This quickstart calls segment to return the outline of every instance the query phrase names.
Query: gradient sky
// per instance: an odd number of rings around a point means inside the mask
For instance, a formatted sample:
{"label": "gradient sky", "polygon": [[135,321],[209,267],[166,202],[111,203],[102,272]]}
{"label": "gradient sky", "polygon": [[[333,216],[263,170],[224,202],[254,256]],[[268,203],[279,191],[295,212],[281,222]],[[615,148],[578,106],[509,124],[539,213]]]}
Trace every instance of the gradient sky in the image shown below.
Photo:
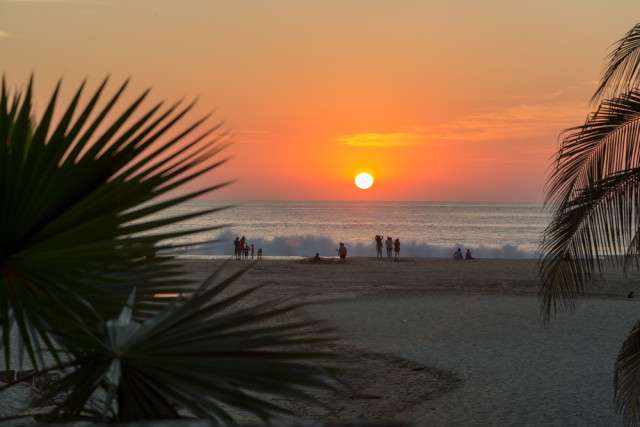
{"label": "gradient sky", "polygon": [[[202,180],[209,182],[237,179],[236,183],[209,196],[219,199],[542,201],[545,178],[562,129],[583,123],[609,47],[640,20],[640,3],[636,0],[514,0],[354,1],[276,0],[236,1],[196,0],[0,1],[0,69],[11,87],[23,87],[33,72],[38,105],[41,109],[58,79],[63,78],[63,95],[68,96],[86,78],[95,86],[108,74],[113,88],[130,76],[132,81],[127,93],[132,97],[151,86],[153,100],[199,99],[194,117],[211,112],[234,134],[234,144],[226,151],[232,160]],[[370,172],[376,180],[369,190],[356,189],[352,179],[360,172]]]}

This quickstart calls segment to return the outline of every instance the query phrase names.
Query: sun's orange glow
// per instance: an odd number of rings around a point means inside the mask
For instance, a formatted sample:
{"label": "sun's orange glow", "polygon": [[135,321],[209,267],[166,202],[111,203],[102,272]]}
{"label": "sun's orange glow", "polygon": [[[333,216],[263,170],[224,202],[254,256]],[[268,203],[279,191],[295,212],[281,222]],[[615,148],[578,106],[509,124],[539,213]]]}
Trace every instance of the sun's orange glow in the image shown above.
{"label": "sun's orange glow", "polygon": [[[219,122],[234,142],[217,157],[228,161],[175,191],[176,196],[227,181],[234,182],[201,197],[225,200],[340,200],[527,201],[542,200],[546,176],[561,130],[584,123],[605,50],[636,23],[633,6],[575,8],[574,3],[543,0],[555,13],[542,13],[546,8],[523,2],[487,1],[480,7],[459,8],[457,3],[443,0],[402,2],[402,8],[391,1],[367,2],[367,8],[358,2],[257,2],[249,13],[242,2],[155,2],[151,13],[146,2],[92,2],[79,9],[75,2],[47,1],[44,7],[32,7],[30,1],[1,1],[0,38],[3,71],[9,86],[21,87],[35,69],[34,116],[41,118],[59,79],[64,76],[58,99],[61,106],[74,98],[76,84],[87,78],[86,95],[94,92],[107,72],[111,77],[101,101],[107,101],[127,77],[131,82],[112,112],[115,118],[146,89],[153,88],[136,114],[164,100],[168,106],[183,98],[183,108],[196,98],[198,102],[176,128],[176,134],[214,111],[212,117],[193,132],[194,139]],[[363,171],[375,178],[375,184],[364,191],[354,184],[353,178]],[[598,22],[598,31],[583,31],[583,22]],[[540,73],[541,64],[556,64]],[[80,98],[82,109],[90,99]],[[557,16],[571,16],[570,22]]]}
{"label": "sun's orange glow", "polygon": [[360,174],[356,176],[355,181],[356,185],[361,189],[367,189],[371,187],[373,183],[373,178],[370,174],[366,173],[360,173]]}

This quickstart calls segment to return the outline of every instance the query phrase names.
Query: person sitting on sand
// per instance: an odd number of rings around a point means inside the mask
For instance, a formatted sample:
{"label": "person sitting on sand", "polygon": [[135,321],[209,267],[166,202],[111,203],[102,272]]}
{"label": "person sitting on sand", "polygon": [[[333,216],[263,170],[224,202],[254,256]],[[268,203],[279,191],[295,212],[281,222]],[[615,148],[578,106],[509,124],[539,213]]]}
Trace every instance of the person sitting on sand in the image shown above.
{"label": "person sitting on sand", "polygon": [[400,243],[399,238],[395,238],[397,239],[394,242],[394,246],[395,260],[398,261],[399,259],[400,247]]}
{"label": "person sitting on sand", "polygon": [[262,248],[259,248],[257,254],[257,259],[262,259],[262,255],[263,253]]}
{"label": "person sitting on sand", "polygon": [[467,259],[474,259],[471,254],[470,250],[468,248],[465,255],[466,260]]}
{"label": "person sitting on sand", "polygon": [[376,246],[377,258],[382,258],[382,253],[383,241],[382,243],[383,236],[379,235],[377,235],[375,236]]}
{"label": "person sitting on sand", "polygon": [[387,256],[390,259],[392,255],[393,246],[393,242],[391,237],[387,237],[387,239],[385,243],[386,246]]}
{"label": "person sitting on sand", "polygon": [[453,254],[454,259],[458,260],[462,260],[463,258],[462,253],[460,248],[458,248],[454,255]]}
{"label": "person sitting on sand", "polygon": [[316,253],[314,257],[313,256],[313,261],[321,261],[321,259],[319,255],[319,253]]}
{"label": "person sitting on sand", "polygon": [[335,250],[338,251],[341,263],[345,263],[346,261],[347,250],[344,244],[345,243],[340,242],[339,247],[339,248]]}

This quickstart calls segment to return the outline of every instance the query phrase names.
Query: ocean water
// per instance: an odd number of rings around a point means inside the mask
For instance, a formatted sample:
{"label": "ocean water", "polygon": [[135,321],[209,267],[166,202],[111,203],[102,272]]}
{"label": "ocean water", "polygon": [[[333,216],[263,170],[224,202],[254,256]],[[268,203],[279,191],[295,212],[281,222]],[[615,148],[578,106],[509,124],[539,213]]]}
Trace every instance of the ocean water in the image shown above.
{"label": "ocean water", "polygon": [[[225,210],[174,225],[169,230],[195,229],[212,225],[226,225],[225,228],[167,241],[178,246],[170,254],[192,258],[221,258],[233,256],[233,241],[236,236],[245,236],[247,243],[263,249],[264,258],[278,258],[309,257],[317,253],[324,257],[335,256],[339,242],[344,242],[348,249],[348,256],[376,256],[374,236],[378,234],[401,239],[401,257],[451,257],[456,248],[470,249],[474,257],[497,258],[534,258],[542,234],[549,221],[549,216],[540,203],[452,202],[366,202],[268,201],[225,201],[195,200],[162,212],[157,217],[173,216],[216,207],[232,206]],[[190,247],[193,243],[205,241],[210,242]]]}

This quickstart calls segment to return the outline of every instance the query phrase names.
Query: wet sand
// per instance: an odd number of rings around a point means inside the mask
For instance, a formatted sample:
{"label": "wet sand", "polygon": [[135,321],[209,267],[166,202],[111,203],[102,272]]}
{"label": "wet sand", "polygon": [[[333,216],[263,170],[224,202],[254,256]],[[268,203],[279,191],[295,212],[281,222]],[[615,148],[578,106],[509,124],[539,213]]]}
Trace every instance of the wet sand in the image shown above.
{"label": "wet sand", "polygon": [[[182,260],[185,269],[194,280],[201,280],[219,268],[229,274],[247,266],[251,266],[239,282],[238,286],[249,286],[266,283],[265,294],[281,297],[291,297],[296,301],[313,302],[380,297],[385,298],[440,293],[480,293],[536,296],[539,290],[537,271],[537,261],[533,259],[483,259],[461,260],[430,258],[403,258],[398,262],[373,258],[347,258],[347,263],[341,264],[334,257],[317,262],[310,260],[240,260]],[[638,291],[638,275],[627,277],[621,273],[609,273],[588,290],[588,297],[615,298],[626,297],[629,291]]]}

